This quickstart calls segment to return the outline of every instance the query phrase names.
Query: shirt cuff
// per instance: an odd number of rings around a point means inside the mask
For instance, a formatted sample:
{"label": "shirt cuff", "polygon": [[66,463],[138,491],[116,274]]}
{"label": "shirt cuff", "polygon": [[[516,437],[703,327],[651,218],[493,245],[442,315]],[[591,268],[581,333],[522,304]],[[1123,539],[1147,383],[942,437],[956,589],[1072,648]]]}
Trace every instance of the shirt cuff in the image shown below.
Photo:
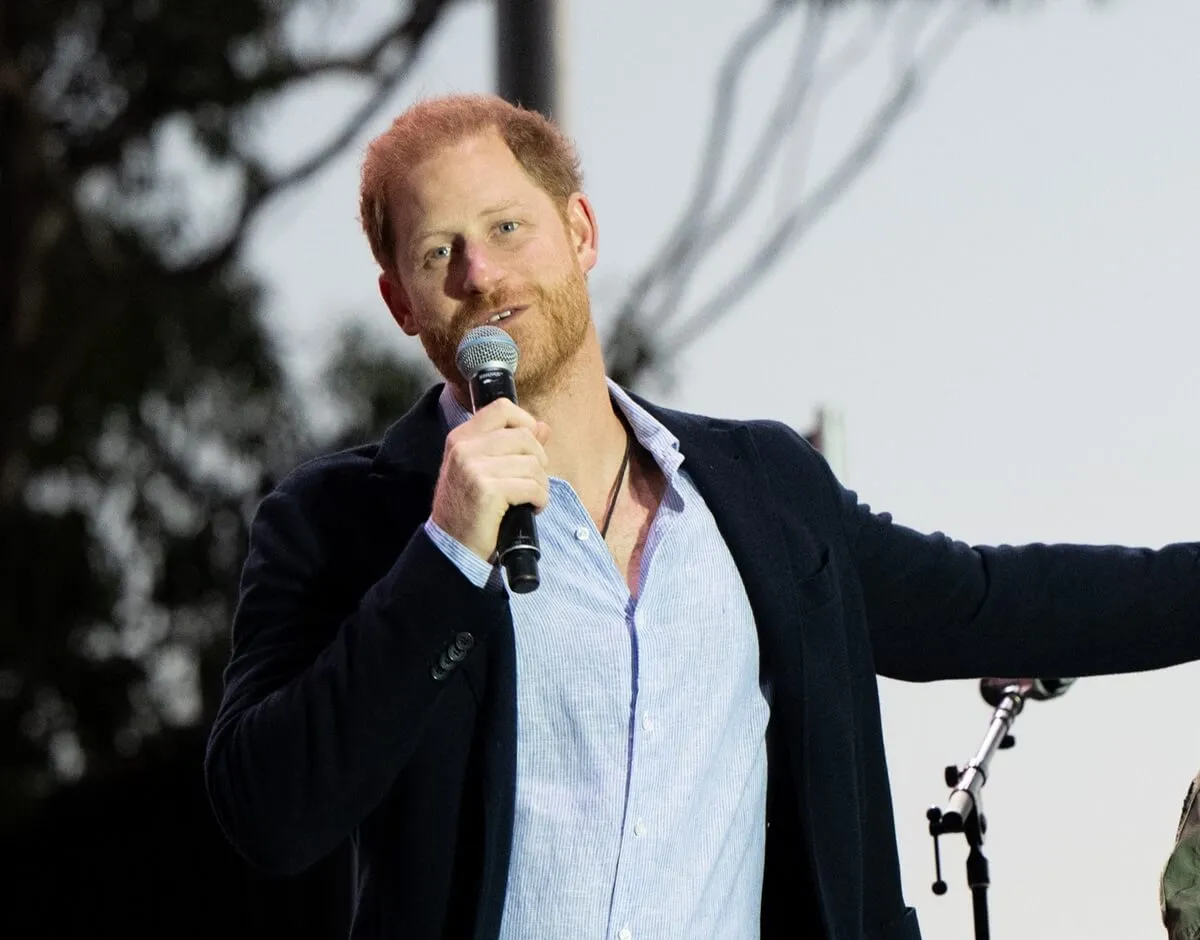
{"label": "shirt cuff", "polygon": [[472,584],[479,588],[494,590],[503,590],[503,582],[499,567],[484,560],[442,529],[430,518],[424,524],[425,531],[429,538]]}

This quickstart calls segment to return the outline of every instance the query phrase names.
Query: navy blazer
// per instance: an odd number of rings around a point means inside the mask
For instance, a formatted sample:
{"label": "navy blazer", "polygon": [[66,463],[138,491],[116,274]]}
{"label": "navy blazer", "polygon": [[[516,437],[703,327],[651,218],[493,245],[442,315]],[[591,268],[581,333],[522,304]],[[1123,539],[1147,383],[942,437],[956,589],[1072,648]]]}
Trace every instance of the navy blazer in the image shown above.
{"label": "navy blazer", "polygon": [[[263,501],[253,523],[221,707],[210,734],[205,773],[215,813],[228,837],[250,862],[274,873],[300,872],[350,838],[357,852],[355,938],[495,938],[502,914],[512,835],[516,746],[515,652],[507,595],[473,587],[423,533],[446,435],[434,388],[376,444],[325,457],[300,467]],[[916,917],[902,898],[875,673],[915,681],[986,675],[1085,675],[1157,668],[1200,657],[1200,553],[1192,543],[1152,550],[1071,546],[976,547],[897,526],[840,486],[820,456],[792,430],[774,422],[728,422],[643,405],[678,438],[689,474],[709,506],[742,577],[759,633],[762,669],[775,690],[768,736],[768,824],[762,936],[866,940],[920,940]]]}

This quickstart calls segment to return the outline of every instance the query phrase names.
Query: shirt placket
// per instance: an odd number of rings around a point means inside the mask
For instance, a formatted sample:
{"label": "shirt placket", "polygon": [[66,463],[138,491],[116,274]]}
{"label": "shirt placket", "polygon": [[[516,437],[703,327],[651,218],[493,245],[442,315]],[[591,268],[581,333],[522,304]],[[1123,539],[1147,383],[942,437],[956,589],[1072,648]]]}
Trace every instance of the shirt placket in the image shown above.
{"label": "shirt placket", "polygon": [[656,802],[663,798],[661,773],[664,769],[659,741],[664,730],[657,721],[660,683],[656,679],[654,662],[645,660],[640,636],[645,629],[655,627],[663,618],[655,618],[654,598],[650,591],[649,575],[655,556],[661,549],[678,513],[674,500],[665,497],[648,535],[642,565],[643,578],[639,601],[628,606],[626,618],[634,659],[636,693],[633,697],[629,728],[629,756],[626,804],[606,940],[639,940],[653,936],[659,925],[648,923],[644,913],[648,899],[641,896],[634,875],[648,871],[647,859],[652,850],[655,818],[664,815],[656,810]]}

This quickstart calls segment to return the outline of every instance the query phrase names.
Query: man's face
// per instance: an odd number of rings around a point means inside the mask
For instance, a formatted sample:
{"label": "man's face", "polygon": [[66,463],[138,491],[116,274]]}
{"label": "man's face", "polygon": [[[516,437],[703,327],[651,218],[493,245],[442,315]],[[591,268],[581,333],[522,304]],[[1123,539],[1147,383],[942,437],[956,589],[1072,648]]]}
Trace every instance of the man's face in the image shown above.
{"label": "man's face", "polygon": [[520,395],[537,395],[554,385],[563,365],[584,342],[591,322],[585,275],[595,263],[595,230],[590,207],[583,195],[572,196],[565,211],[525,173],[499,134],[489,133],[451,145],[409,171],[393,195],[397,276],[383,275],[380,287],[396,320],[407,334],[419,336],[433,364],[450,383],[462,384],[454,361],[458,344],[469,329],[489,322],[506,330],[517,343],[520,355],[516,378]]}

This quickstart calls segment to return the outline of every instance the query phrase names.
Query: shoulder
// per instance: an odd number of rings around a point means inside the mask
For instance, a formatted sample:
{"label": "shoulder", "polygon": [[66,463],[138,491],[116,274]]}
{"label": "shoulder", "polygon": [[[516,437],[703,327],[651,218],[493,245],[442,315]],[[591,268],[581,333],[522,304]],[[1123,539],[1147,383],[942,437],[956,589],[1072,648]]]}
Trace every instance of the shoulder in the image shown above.
{"label": "shoulder", "polygon": [[623,390],[633,402],[673,431],[701,435],[709,433],[749,432],[756,440],[763,439],[790,443],[804,447],[810,447],[801,435],[784,422],[767,419],[739,419],[721,418],[667,407],[651,402],[635,393]]}
{"label": "shoulder", "polygon": [[439,385],[431,388],[414,403],[407,412],[393,423],[377,441],[363,443],[311,458],[298,466],[278,483],[274,492],[305,503],[318,502],[329,497],[358,503],[357,495],[371,488],[368,482],[379,478],[412,475],[436,476],[445,433],[438,405]]}
{"label": "shoulder", "polygon": [[305,502],[315,498],[333,487],[351,486],[362,481],[371,471],[379,452],[380,445],[377,441],[310,458],[294,468],[276,485],[274,492]]}
{"label": "shoulder", "polygon": [[820,453],[795,429],[782,421],[767,419],[741,419],[719,418],[655,405],[631,396],[666,427],[681,438],[699,442],[719,436],[741,437],[749,442],[763,459],[793,461],[797,459],[824,463]]}
{"label": "shoulder", "polygon": [[251,539],[252,544],[313,550],[335,520],[344,519],[349,514],[360,516],[363,497],[372,488],[368,482],[378,445],[363,445],[309,459],[295,468],[273,486],[259,502],[254,512]]}

